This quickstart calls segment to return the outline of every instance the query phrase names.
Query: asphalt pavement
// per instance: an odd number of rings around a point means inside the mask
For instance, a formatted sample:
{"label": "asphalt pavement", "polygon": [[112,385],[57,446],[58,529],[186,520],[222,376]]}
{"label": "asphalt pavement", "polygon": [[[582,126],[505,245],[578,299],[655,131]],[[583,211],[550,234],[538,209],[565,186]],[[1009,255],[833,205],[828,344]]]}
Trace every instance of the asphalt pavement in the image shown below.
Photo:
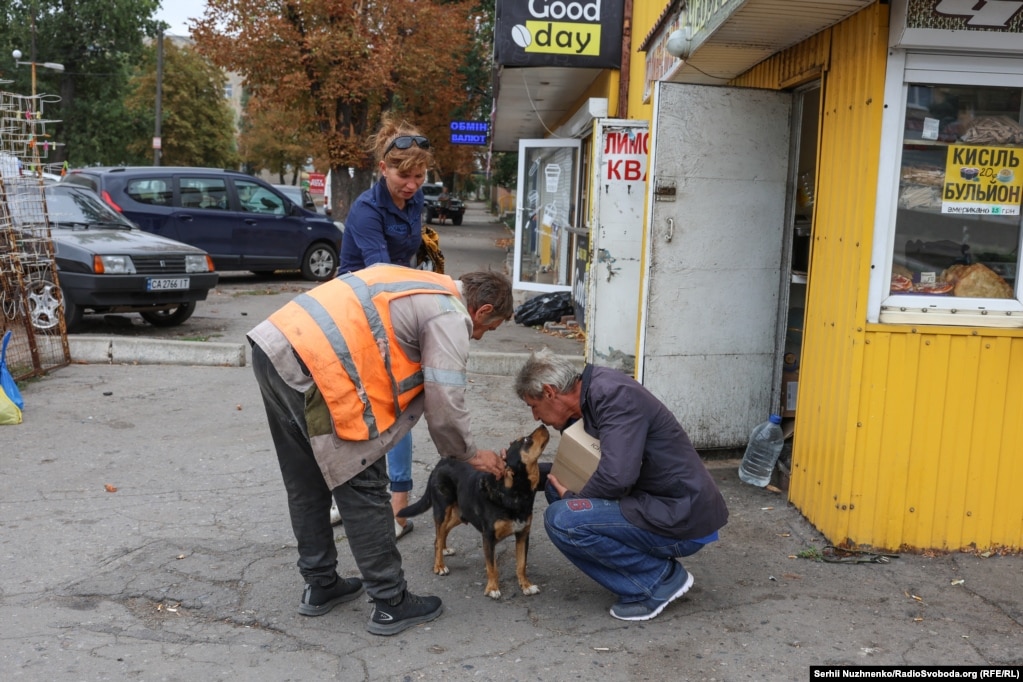
{"label": "asphalt pavement", "polygon": [[[284,492],[254,377],[247,363],[145,363],[136,361],[76,363],[24,384],[24,423],[0,428],[0,673],[4,680],[580,680],[805,680],[812,665],[1023,665],[1023,556],[994,553],[903,553],[885,563],[833,563],[817,560],[828,543],[780,494],[740,483],[735,459],[707,457],[732,513],[719,541],[684,561],[696,580],[692,590],[651,622],[627,623],[608,616],[614,597],[574,569],[549,542],[542,528],[543,495],[537,495],[528,574],[542,592],[526,597],[516,587],[513,542],[499,544],[502,598],[484,597],[485,570],[479,535],[466,525],[451,532],[450,575],[433,575],[433,522],[427,514],[399,544],[411,590],[442,597],[446,610],[439,619],[392,637],[375,637],[364,630],[372,607],[360,598],[315,619],[296,613],[302,590]],[[233,330],[252,326],[307,283],[273,277],[254,288],[230,284],[195,313],[195,328],[159,338],[185,344],[242,343]],[[481,446],[498,448],[535,427],[528,410],[514,395],[510,373],[478,371],[469,376],[474,431]],[[480,351],[520,356],[542,344],[573,355],[581,342],[506,325],[509,337],[485,336]],[[438,455],[422,422],[414,429],[414,499],[418,497]],[[149,339],[128,320],[98,320],[87,335],[107,339]],[[459,229],[441,225],[442,239],[468,240],[495,227],[480,210]],[[335,527],[342,575],[357,575],[340,525]],[[543,459],[551,459],[559,441],[555,435]]]}

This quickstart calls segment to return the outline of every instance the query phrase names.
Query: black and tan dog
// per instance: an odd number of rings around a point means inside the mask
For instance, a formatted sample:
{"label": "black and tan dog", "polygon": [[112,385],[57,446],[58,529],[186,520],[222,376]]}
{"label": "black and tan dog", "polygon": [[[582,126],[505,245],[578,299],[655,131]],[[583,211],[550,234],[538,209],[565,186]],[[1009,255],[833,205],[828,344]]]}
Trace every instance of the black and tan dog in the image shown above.
{"label": "black and tan dog", "polygon": [[425,495],[420,500],[399,512],[402,517],[417,516],[432,507],[436,530],[434,573],[446,576],[449,572],[443,558],[455,552],[447,547],[448,533],[460,524],[469,523],[481,532],[487,573],[486,595],[494,599],[501,597],[496,559],[496,543],[514,533],[516,540],[517,575],[522,592],[527,595],[537,594],[540,588],[530,582],[526,573],[528,546],[535,494],[542,484],[538,460],[549,440],[549,431],[541,425],[528,436],[513,441],[507,450],[505,473],[499,478],[477,471],[469,464],[451,459],[442,459],[430,474]]}

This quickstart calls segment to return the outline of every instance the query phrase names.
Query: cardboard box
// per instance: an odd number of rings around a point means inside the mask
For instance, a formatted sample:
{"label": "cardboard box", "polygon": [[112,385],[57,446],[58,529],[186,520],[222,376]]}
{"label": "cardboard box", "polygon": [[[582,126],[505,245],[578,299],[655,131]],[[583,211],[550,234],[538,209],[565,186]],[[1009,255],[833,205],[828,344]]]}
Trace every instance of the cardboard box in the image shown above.
{"label": "cardboard box", "polygon": [[595,471],[600,458],[600,442],[586,433],[583,427],[583,420],[579,419],[561,434],[559,446],[550,473],[558,478],[559,482],[572,492],[579,492]]}
{"label": "cardboard box", "polygon": [[781,393],[782,411],[781,417],[786,418],[790,418],[795,417],[798,393],[799,371],[782,372],[782,389]]}

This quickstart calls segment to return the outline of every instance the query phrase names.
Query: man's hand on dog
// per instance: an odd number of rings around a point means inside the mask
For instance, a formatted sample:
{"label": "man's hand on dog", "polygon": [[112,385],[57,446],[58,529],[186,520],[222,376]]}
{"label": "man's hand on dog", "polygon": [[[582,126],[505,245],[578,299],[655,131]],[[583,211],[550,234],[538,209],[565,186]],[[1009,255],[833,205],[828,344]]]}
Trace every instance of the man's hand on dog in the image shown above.
{"label": "man's hand on dog", "polygon": [[486,450],[477,450],[476,454],[467,462],[476,470],[499,477],[503,475],[505,468],[505,460],[494,451]]}

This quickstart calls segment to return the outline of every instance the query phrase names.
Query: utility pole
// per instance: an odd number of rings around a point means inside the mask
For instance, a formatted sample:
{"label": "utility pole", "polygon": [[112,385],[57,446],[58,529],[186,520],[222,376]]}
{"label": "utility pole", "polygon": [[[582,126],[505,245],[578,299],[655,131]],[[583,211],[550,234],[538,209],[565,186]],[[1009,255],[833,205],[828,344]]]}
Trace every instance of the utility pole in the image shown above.
{"label": "utility pole", "polygon": [[161,166],[161,158],[162,143],[161,134],[162,104],[163,51],[164,33],[162,27],[157,36],[157,55],[155,116],[155,128],[153,141],[154,157],[154,166]]}

